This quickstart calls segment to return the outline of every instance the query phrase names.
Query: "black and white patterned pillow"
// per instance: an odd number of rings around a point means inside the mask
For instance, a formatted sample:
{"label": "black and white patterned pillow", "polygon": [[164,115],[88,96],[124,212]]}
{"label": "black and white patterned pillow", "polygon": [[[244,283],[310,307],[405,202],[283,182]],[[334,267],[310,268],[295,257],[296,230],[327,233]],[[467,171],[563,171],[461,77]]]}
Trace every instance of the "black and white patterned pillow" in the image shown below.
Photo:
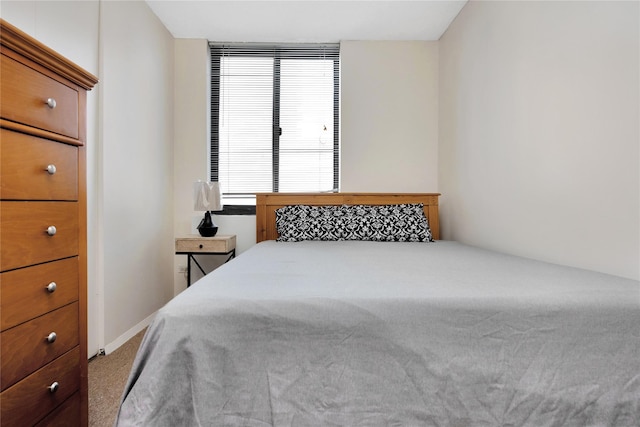
{"label": "black and white patterned pillow", "polygon": [[423,208],[423,204],[398,204],[396,205],[356,205],[322,206],[294,205],[284,207],[276,210],[276,224],[279,235],[277,240],[291,242],[309,240],[322,240],[326,241],[345,240],[388,241],[433,242],[433,238]]}

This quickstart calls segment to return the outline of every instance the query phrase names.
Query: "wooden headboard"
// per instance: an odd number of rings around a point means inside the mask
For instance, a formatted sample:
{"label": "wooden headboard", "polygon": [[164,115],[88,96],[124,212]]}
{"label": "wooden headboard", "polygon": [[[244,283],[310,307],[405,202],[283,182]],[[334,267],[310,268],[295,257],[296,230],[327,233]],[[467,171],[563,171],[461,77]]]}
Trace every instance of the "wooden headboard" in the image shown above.
{"label": "wooden headboard", "polygon": [[278,236],[275,220],[275,210],[288,205],[309,205],[313,206],[332,205],[355,205],[359,204],[368,205],[378,205],[412,203],[423,203],[426,216],[434,239],[438,240],[439,238],[438,193],[411,193],[399,194],[377,193],[257,193],[256,198],[256,241],[275,240]]}

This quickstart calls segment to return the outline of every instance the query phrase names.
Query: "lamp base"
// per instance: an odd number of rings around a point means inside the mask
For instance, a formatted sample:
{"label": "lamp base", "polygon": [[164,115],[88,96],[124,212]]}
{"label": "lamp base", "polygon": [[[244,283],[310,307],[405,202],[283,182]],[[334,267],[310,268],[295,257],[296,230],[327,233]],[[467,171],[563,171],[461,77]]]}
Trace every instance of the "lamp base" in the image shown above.
{"label": "lamp base", "polygon": [[204,237],[212,237],[216,235],[218,230],[218,227],[212,227],[210,228],[199,228],[198,230],[201,236]]}
{"label": "lamp base", "polygon": [[197,228],[199,232],[202,237],[212,237],[216,235],[218,228],[213,222],[209,211],[207,211],[204,216]]}

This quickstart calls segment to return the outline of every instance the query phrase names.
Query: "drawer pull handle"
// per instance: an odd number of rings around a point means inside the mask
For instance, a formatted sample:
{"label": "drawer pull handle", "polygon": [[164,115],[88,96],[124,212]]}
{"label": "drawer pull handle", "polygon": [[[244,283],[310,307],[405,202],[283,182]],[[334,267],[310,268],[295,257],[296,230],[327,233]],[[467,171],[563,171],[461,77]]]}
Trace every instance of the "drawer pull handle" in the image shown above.
{"label": "drawer pull handle", "polygon": [[48,343],[52,343],[56,341],[57,337],[57,334],[55,332],[51,332],[46,338],[46,340]]}
{"label": "drawer pull handle", "polygon": [[59,383],[57,382],[53,382],[50,386],[46,387],[49,389],[50,393],[55,393],[59,388]]}
{"label": "drawer pull handle", "polygon": [[54,236],[57,232],[57,231],[56,227],[52,225],[47,228],[47,234],[50,236]]}
{"label": "drawer pull handle", "polygon": [[58,285],[54,282],[50,282],[45,289],[50,293],[52,293],[56,290],[57,286]]}
{"label": "drawer pull handle", "polygon": [[56,166],[53,164],[49,164],[45,170],[51,175],[55,174],[57,170]]}
{"label": "drawer pull handle", "polygon": [[52,109],[54,109],[55,108],[57,104],[55,99],[53,98],[48,98],[46,101],[47,106]]}

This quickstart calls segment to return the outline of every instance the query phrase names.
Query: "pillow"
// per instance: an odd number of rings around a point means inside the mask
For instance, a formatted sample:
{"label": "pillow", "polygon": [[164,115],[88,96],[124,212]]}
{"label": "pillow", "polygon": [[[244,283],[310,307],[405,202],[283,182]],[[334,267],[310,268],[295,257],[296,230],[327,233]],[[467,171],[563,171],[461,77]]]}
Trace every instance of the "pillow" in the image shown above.
{"label": "pillow", "polygon": [[287,206],[276,210],[276,225],[279,236],[277,240],[291,242],[310,240],[334,241],[339,240],[390,241],[432,242],[433,238],[423,208],[423,204],[399,204],[395,205],[356,205],[322,206],[295,205]]}

